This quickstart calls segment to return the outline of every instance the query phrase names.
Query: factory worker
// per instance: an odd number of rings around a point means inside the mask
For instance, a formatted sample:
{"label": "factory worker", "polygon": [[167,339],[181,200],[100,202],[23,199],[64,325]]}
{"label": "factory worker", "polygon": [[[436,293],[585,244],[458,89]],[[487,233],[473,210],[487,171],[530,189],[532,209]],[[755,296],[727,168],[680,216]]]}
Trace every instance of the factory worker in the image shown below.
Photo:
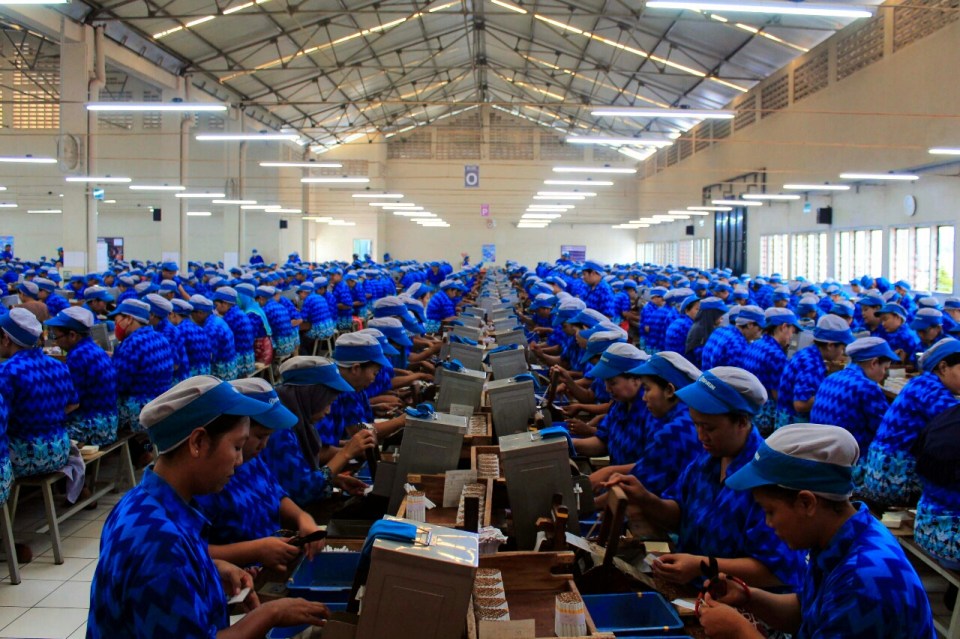
{"label": "factory worker", "polygon": [[[394,365],[390,358],[399,356],[399,351],[391,345],[385,334],[376,328],[372,327],[355,332],[359,334],[373,336],[379,344],[388,364],[381,366],[374,380],[365,390],[372,407],[375,403],[379,404],[388,398],[383,396],[392,389],[392,382],[394,371]],[[394,396],[389,396],[390,404],[399,404],[399,400]],[[375,398],[380,401],[375,402]]]}
{"label": "factory worker", "polygon": [[919,363],[921,374],[907,382],[887,411],[867,452],[864,480],[864,497],[885,506],[913,505],[920,493],[920,484],[916,472],[916,460],[911,450],[921,430],[936,415],[958,404],[957,397],[960,393],[960,341],[946,337],[934,345],[921,356]]}
{"label": "factory worker", "polygon": [[40,292],[37,284],[30,281],[21,281],[17,287],[17,291],[20,302],[16,306],[27,310],[33,314],[41,324],[50,318],[49,311],[46,305],[39,300]]}
{"label": "factory worker", "polygon": [[734,491],[724,485],[724,479],[748,463],[764,441],[750,421],[766,400],[766,393],[756,377],[743,369],[722,366],[702,373],[698,380],[677,392],[679,399],[687,405],[704,449],[694,461],[682,470],[677,481],[660,496],[650,491],[634,475],[614,475],[606,485],[620,485],[648,522],[678,534],[677,552],[661,556],[652,568],[661,578],[678,583],[689,583],[701,575],[700,562],[715,556],[722,572],[739,577],[752,586],[765,587],[781,585],[797,586],[803,559],[800,553],[789,550],[765,524],[763,511],[751,495]]}
{"label": "factory worker", "polygon": [[328,272],[330,292],[333,298],[334,304],[332,308],[336,310],[337,324],[337,329],[341,331],[349,331],[353,329],[353,298],[349,287],[343,280],[343,270],[337,267],[332,269]]}
{"label": "factory worker", "polygon": [[664,350],[667,327],[680,316],[677,306],[691,289],[674,289],[667,291],[664,297],[665,303],[650,317],[649,324],[650,329],[647,335],[647,342],[654,352]]}
{"label": "factory worker", "polygon": [[143,301],[150,305],[150,325],[167,340],[173,355],[174,363],[174,384],[188,377],[189,365],[181,334],[168,318],[174,311],[174,307],[171,301],[158,294],[149,294],[144,297]]}
{"label": "factory worker", "polygon": [[[233,380],[230,384],[247,397],[267,403],[271,409],[251,417],[249,436],[243,446],[243,463],[220,492],[198,497],[199,508],[211,522],[210,547],[211,556],[241,566],[257,564],[283,572],[301,555],[300,549],[289,543],[290,538],[276,536],[279,529],[288,529],[303,537],[319,530],[315,520],[290,499],[260,455],[273,433],[294,427],[299,419],[280,402],[278,395],[269,383],[261,378]],[[309,558],[322,549],[323,541],[309,543],[304,549]]]}
{"label": "factory worker", "polygon": [[531,344],[531,349],[542,363],[549,366],[561,366],[569,370],[581,357],[581,348],[577,343],[575,337],[577,329],[573,321],[586,307],[583,301],[574,297],[569,297],[560,301],[554,313],[553,320],[553,325],[560,328],[562,332],[562,338],[556,346],[543,347],[537,344]]}
{"label": "factory worker", "polygon": [[56,293],[56,285],[54,281],[50,279],[42,277],[36,277],[33,282],[38,286],[38,299],[47,305],[48,313],[52,317],[61,311],[70,306],[69,300]]}
{"label": "factory worker", "polygon": [[920,349],[925,350],[945,336],[944,329],[944,317],[942,312],[935,308],[929,308],[925,307],[917,310],[913,320],[909,323],[909,328],[915,332],[919,339],[921,344]]}
{"label": "factory worker", "polygon": [[788,309],[770,307],[764,313],[765,324],[763,337],[751,343],[744,356],[744,368],[756,376],[767,391],[768,399],[753,420],[755,426],[762,436],[768,436],[775,429],[777,404],[780,378],[787,364],[787,357],[786,353],[793,338],[800,330],[800,326],[794,313]]}
{"label": "factory worker", "polygon": [[190,316],[194,322],[203,329],[209,340],[212,355],[211,364],[211,373],[215,376],[227,381],[238,378],[238,360],[233,333],[223,319],[214,313],[214,303],[209,299],[201,295],[192,295],[189,302],[194,309]]}
{"label": "factory worker", "polygon": [[777,427],[792,423],[809,421],[809,413],[813,406],[816,394],[820,385],[827,375],[827,362],[836,362],[843,357],[846,345],[853,342],[854,338],[848,324],[841,318],[831,315],[824,315],[818,322],[813,331],[813,344],[799,350],[788,362],[780,379],[777,404]]}
{"label": "factory worker", "polygon": [[249,265],[254,266],[264,264],[264,260],[262,256],[258,253],[257,249],[252,249],[251,255],[249,259]]}
{"label": "factory worker", "polygon": [[640,344],[643,350],[651,354],[659,350],[656,340],[656,335],[652,333],[654,317],[665,304],[665,297],[668,289],[659,286],[649,289],[647,294],[648,298],[647,302],[640,308],[638,323],[640,335]]}
{"label": "factory worker", "polygon": [[[558,382],[557,393],[568,396],[571,402],[564,410],[569,416],[575,416],[584,411],[593,415],[605,415],[610,407],[611,398],[605,379],[591,374],[594,366],[608,348],[615,343],[627,343],[627,333],[611,323],[606,321],[591,328],[578,331],[577,340],[585,339],[583,351],[578,369],[583,371],[583,375],[575,378],[575,373],[560,367],[551,368],[551,373]],[[584,433],[579,425],[578,420],[574,417],[570,422],[572,432],[583,437]]]}
{"label": "factory worker", "polygon": [[149,327],[150,306],[146,302],[130,299],[119,305],[111,315],[114,319],[116,335],[119,341],[112,358],[117,380],[118,425],[120,429],[129,429],[136,433],[144,430],[138,420],[140,412],[146,404],[170,388],[173,379],[174,365],[173,355],[168,343],[161,335]]}
{"label": "factory worker", "polygon": [[678,401],[675,391],[695,381],[701,373],[679,354],[671,352],[661,352],[626,372],[627,379],[639,376],[641,385],[633,401],[645,403],[646,415],[623,426],[633,432],[640,442],[638,456],[628,464],[610,465],[591,474],[591,482],[596,491],[616,473],[631,474],[650,490],[659,494],[674,484],[682,470],[698,456],[702,449],[697,438],[695,428],[686,405]]}
{"label": "factory worker", "polygon": [[77,408],[67,415],[67,427],[70,438],[86,444],[104,446],[116,441],[118,427],[116,373],[110,357],[90,336],[91,328],[94,324],[94,318],[90,310],[80,307],[70,307],[60,312],[46,323],[57,346],[67,354],[66,361],[77,396]]}
{"label": "factory worker", "polygon": [[233,335],[238,368],[237,373],[238,377],[247,377],[255,371],[254,343],[255,333],[253,321],[238,305],[239,299],[238,291],[231,287],[223,286],[216,289],[212,297],[216,312],[226,323]]}
{"label": "factory worker", "polygon": [[350,492],[362,492],[364,485],[359,480],[340,474],[351,460],[376,445],[376,436],[369,429],[362,429],[350,438],[346,445],[330,454],[321,439],[316,423],[324,419],[338,395],[352,392],[353,388],[341,375],[337,364],[323,357],[294,356],[280,366],[281,381],[277,393],[282,404],[297,416],[297,422],[292,429],[275,431],[260,455],[287,495],[298,505],[305,507],[328,497],[334,485]]}
{"label": "factory worker", "polygon": [[923,350],[920,339],[907,323],[907,312],[901,304],[887,303],[880,309],[879,314],[881,322],[882,330],[878,336],[886,340],[894,351],[898,353],[901,363],[915,362],[916,354]]}
{"label": "factory worker", "polygon": [[663,350],[684,354],[687,336],[700,307],[700,298],[691,294],[683,298],[679,304],[679,316],[668,325],[665,333]]}
{"label": "factory worker", "polygon": [[181,299],[175,299],[171,301],[175,311],[167,317],[175,326],[183,346],[186,360],[183,378],[199,375],[210,375],[212,363],[212,349],[209,337],[204,329],[194,322],[191,318],[195,310],[192,304]]}
{"label": "factory worker", "polygon": [[155,465],[145,471],[142,481],[122,498],[106,520],[101,539],[101,556],[93,580],[86,635],[92,639],[123,637],[165,638],[262,637],[273,627],[306,624],[320,625],[328,615],[325,605],[297,599],[283,599],[260,605],[254,592],[245,599],[246,616],[230,627],[226,599],[253,585],[252,577],[235,565],[210,558],[204,533],[210,524],[197,508],[196,497],[221,490],[243,461],[241,453],[249,432],[249,418],[270,411],[270,405],[244,396],[229,384],[208,375],[187,379],[148,404],[139,417],[160,455]]}
{"label": "factory worker", "polygon": [[272,339],[275,357],[281,359],[296,353],[299,347],[299,333],[287,309],[275,299],[277,294],[277,289],[272,286],[261,286],[256,288],[255,299],[263,310],[269,323],[272,333]]}
{"label": "factory worker", "polygon": [[432,296],[426,309],[426,329],[428,333],[438,333],[442,323],[454,320],[457,313],[457,307],[462,289],[461,285],[454,280],[445,280],[440,283],[438,292]]}
{"label": "factory worker", "polygon": [[108,311],[108,304],[114,302],[114,297],[105,287],[98,285],[94,285],[86,288],[84,292],[83,298],[85,302],[84,306],[92,312],[96,320],[96,324],[102,322],[101,317],[105,317]]}
{"label": "factory worker", "polygon": [[688,333],[684,355],[692,363],[699,368],[702,361],[703,350],[712,333],[716,330],[728,308],[718,297],[708,297],[701,299],[698,313]]}
{"label": "factory worker", "polygon": [[[393,365],[394,371],[391,387],[395,389],[408,386],[419,380],[432,381],[434,377],[427,373],[411,373],[408,369],[411,362],[409,350],[413,344],[403,327],[402,321],[394,317],[375,317],[368,321],[368,327],[377,330],[388,340],[389,344],[397,353],[396,355],[387,355]],[[423,359],[417,353],[418,361]],[[385,348],[383,353],[388,354]]]}
{"label": "factory worker", "polygon": [[582,297],[588,308],[598,311],[609,319],[613,318],[616,310],[614,293],[609,283],[604,279],[607,269],[606,265],[594,260],[586,260],[583,265],[581,273],[582,281],[587,285],[587,290]]}
{"label": "factory worker", "polygon": [[737,312],[733,326],[720,327],[712,333],[704,346],[701,357],[703,366],[708,369],[718,366],[728,366],[743,367],[745,354],[751,343],[759,339],[765,326],[765,320],[764,311],[756,306],[738,306],[733,307]]}
{"label": "factory worker", "polygon": [[[860,450],[867,451],[890,405],[881,387],[892,362],[898,361],[898,357],[890,348],[886,341],[876,337],[863,337],[847,346],[846,353],[852,362],[844,369],[829,376],[821,383],[809,418],[815,423],[836,425],[846,429],[854,436]],[[854,468],[854,482],[858,492],[863,483],[862,459]]]}
{"label": "factory worker", "polygon": [[809,560],[803,570],[802,586],[796,594],[775,594],[751,588],[749,594],[738,584],[727,581],[727,593],[718,603],[709,594],[700,609],[700,621],[709,636],[748,639],[765,637],[731,605],[744,610],[797,639],[837,637],[847,639],[935,639],[931,610],[924,587],[898,542],[862,503],[852,504],[849,499],[853,491],[852,471],[860,453],[853,435],[833,425],[797,424],[782,428],[761,444],[753,459],[726,479],[727,489],[752,492],[775,533],[793,549],[809,551]]}
{"label": "factory worker", "polygon": [[315,286],[312,282],[302,282],[297,289],[297,293],[301,301],[301,312],[302,322],[298,328],[302,335],[301,342],[306,349],[312,352],[314,343],[319,340],[325,340],[330,338],[337,332],[333,313],[329,308],[325,297],[316,293]]}

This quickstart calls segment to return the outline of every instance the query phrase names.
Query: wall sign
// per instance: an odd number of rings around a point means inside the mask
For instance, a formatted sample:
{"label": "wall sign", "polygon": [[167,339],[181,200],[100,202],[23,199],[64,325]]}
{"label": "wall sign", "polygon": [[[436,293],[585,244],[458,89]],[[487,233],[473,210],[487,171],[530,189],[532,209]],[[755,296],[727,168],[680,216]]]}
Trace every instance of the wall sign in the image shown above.
{"label": "wall sign", "polygon": [[465,188],[479,188],[480,173],[478,165],[465,165],[464,170],[464,184]]}

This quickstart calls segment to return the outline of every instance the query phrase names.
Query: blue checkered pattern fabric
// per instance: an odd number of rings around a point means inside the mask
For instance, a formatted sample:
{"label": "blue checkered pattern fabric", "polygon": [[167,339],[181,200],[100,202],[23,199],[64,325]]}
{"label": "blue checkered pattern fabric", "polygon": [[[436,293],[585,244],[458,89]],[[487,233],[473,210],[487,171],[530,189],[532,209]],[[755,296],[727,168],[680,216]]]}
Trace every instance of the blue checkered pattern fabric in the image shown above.
{"label": "blue checkered pattern fabric", "polygon": [[693,320],[688,316],[684,314],[671,322],[666,331],[662,350],[675,352],[684,355],[686,352],[686,341],[689,331],[693,324]]}
{"label": "blue checkered pattern fabric", "polygon": [[566,338],[562,325],[560,326],[554,327],[553,331],[547,338],[545,343],[549,346],[563,346]]}
{"label": "blue checkered pattern fabric", "polygon": [[40,347],[19,351],[0,365],[0,393],[7,405],[8,413],[6,434],[10,445],[10,453],[15,475],[19,477],[55,471],[66,465],[69,448],[65,410],[68,405],[79,403],[70,373],[66,365],[44,354]]}
{"label": "blue checkered pattern fabric", "polygon": [[905,385],[886,413],[866,454],[864,486],[864,495],[870,499],[886,505],[910,505],[919,495],[921,487],[916,471],[916,459],[910,452],[920,432],[933,417],[959,402],[934,373],[922,373]]}
{"label": "blue checkered pattern fabric", "polygon": [[119,294],[116,303],[118,307],[122,302],[123,302],[129,299],[139,299],[135,289],[131,288]]}
{"label": "blue checkered pattern fabric", "polygon": [[649,413],[640,394],[630,403],[616,401],[612,403],[609,411],[599,424],[595,436],[606,443],[611,465],[619,465],[630,464],[642,458],[644,453],[644,441],[646,420]]}
{"label": "blue checkered pattern fabric", "polygon": [[257,456],[241,465],[222,490],[216,493],[197,497],[199,508],[211,522],[209,543],[222,545],[254,540],[274,535],[280,527],[280,504],[286,493],[261,457]]}
{"label": "blue checkered pattern fabric", "polygon": [[203,532],[208,523],[201,513],[183,501],[163,479],[147,468],[141,483],[124,496],[107,518],[101,538],[100,557],[93,580],[87,629],[88,639],[114,639],[120,637],[150,637],[158,639],[214,638],[218,631],[228,627],[226,599],[217,570],[210,556]]}
{"label": "blue checkered pattern fabric", "polygon": [[170,388],[172,384],[174,361],[168,342],[158,333],[149,327],[142,327],[126,337],[117,347],[112,357],[113,364],[116,372],[119,421],[119,428],[129,428],[137,432],[142,431],[139,421],[139,412],[144,405]]}
{"label": "blue checkered pattern fabric", "polygon": [[203,328],[209,340],[212,358],[211,365],[211,373],[216,376],[226,381],[237,379],[238,360],[232,331],[222,318],[211,313],[207,318]]}
{"label": "blue checkered pattern fabric", "polygon": [[744,355],[750,345],[736,326],[725,326],[715,329],[704,345],[701,358],[702,364],[702,370],[708,370],[715,367],[722,366],[744,367]]}
{"label": "blue checkered pattern fabric", "polygon": [[665,342],[667,329],[673,321],[679,317],[679,313],[675,307],[665,304],[652,314],[649,324],[650,330],[647,336],[646,342],[651,349],[655,351],[660,351],[665,349]]}
{"label": "blue checkered pattern fabric", "polygon": [[605,380],[595,378],[591,383],[590,388],[594,393],[594,402],[600,404],[609,402],[611,399],[610,395],[606,388]]}
{"label": "blue checkered pattern fabric", "polygon": [[445,291],[437,291],[431,298],[426,309],[426,318],[434,322],[440,322],[445,319],[456,315],[456,309],[454,303]]}
{"label": "blue checkered pattern fabric", "polygon": [[760,338],[750,344],[743,358],[743,368],[754,374],[768,392],[768,400],[764,404],[760,411],[754,418],[753,423],[762,436],[767,436],[774,431],[777,415],[777,401],[773,395],[779,392],[779,385],[781,376],[787,364],[787,357],[785,351],[772,336],[765,334]]}
{"label": "blue checkered pattern fabric", "polygon": [[645,422],[643,452],[630,472],[637,477],[646,488],[655,494],[661,494],[676,482],[682,470],[692,463],[703,450],[696,433],[696,429],[685,404],[679,403],[662,418],[657,418],[648,412]]}
{"label": "blue checkered pattern fabric", "polygon": [[204,329],[187,317],[176,327],[183,345],[186,359],[186,373],[182,378],[211,374],[212,351],[209,337]]}
{"label": "blue checkered pattern fabric", "polygon": [[350,289],[352,302],[360,302],[360,306],[354,307],[355,313],[361,316],[365,315],[368,306],[367,291],[364,283],[359,281]]}
{"label": "blue checkered pattern fabric", "polygon": [[570,370],[582,371],[583,369],[580,365],[580,361],[583,354],[583,351],[577,343],[575,338],[570,336],[566,336],[567,342],[563,347],[561,353],[562,359],[569,363]]}
{"label": "blue checkered pattern fabric", "polygon": [[[729,558],[751,557],[762,563],[785,584],[798,589],[801,582],[803,569],[803,554],[789,549],[766,524],[764,512],[755,502],[750,491],[735,491],[724,486],[721,480],[721,459],[704,451],[682,471],[676,483],[663,494],[661,498],[677,501],[681,512],[678,552]],[[728,465],[725,476],[730,476],[751,460],[763,440],[756,430],[752,429],[742,450]]]}
{"label": "blue checkered pattern fabric", "polygon": [[237,373],[239,377],[244,377],[253,373],[255,369],[255,360],[253,347],[255,336],[254,325],[248,315],[235,305],[232,305],[228,311],[224,314],[223,318],[233,334],[235,349],[237,355],[238,367]]}
{"label": "blue checkered pattern fabric", "polygon": [[[332,287],[332,293],[335,299],[335,303],[332,307],[338,319],[338,327],[343,327],[345,320],[348,327],[353,314],[352,305],[352,297],[351,292],[348,286],[345,282],[341,281]],[[344,304],[347,308],[339,308]]]}
{"label": "blue checkered pattern fabric", "polygon": [[284,296],[280,296],[278,303],[282,305],[286,310],[288,314],[292,320],[301,319],[301,315],[299,310],[296,306],[293,301]]}
{"label": "blue checkered pattern fabric", "polygon": [[885,331],[881,325],[879,336],[883,339],[887,341],[891,349],[895,351],[901,350],[908,355],[909,362],[916,362],[916,353],[921,352],[924,350],[918,335],[908,325],[904,324],[892,334]]}
{"label": "blue checkered pattern fabric", "polygon": [[70,305],[69,301],[62,296],[56,293],[51,293],[45,301],[50,315],[52,318],[61,311],[69,307]]}
{"label": "blue checkered pattern fabric", "polygon": [[116,373],[110,357],[89,337],[85,337],[78,342],[76,347],[67,354],[66,361],[79,402],[79,407],[68,415],[67,424],[70,438],[83,443],[100,446],[106,445],[116,440],[118,427]]}
{"label": "blue checkered pattern fabric", "polygon": [[340,393],[331,405],[329,413],[316,426],[322,442],[326,446],[339,446],[347,427],[360,423],[372,423],[374,418],[366,390]]}
{"label": "blue checkered pattern fabric", "polygon": [[807,401],[816,394],[822,381],[826,378],[826,366],[817,344],[812,344],[797,352],[788,362],[781,377],[779,385],[777,409],[777,427],[798,421],[809,422],[809,415],[798,415],[793,406],[793,401]]}
{"label": "blue checkered pattern fabric", "polygon": [[629,295],[622,291],[614,293],[615,322],[618,323],[622,321],[623,313],[630,310],[631,306],[631,301]]}
{"label": "blue checkered pattern fabric", "polygon": [[812,423],[835,425],[844,428],[854,435],[863,454],[867,451],[890,405],[879,384],[868,378],[858,364],[853,363],[843,370],[828,376],[820,385],[810,417]]}
{"label": "blue checkered pattern fabric", "polygon": [[164,319],[154,326],[154,329],[166,339],[170,347],[175,365],[175,369],[173,383],[175,384],[189,377],[189,370],[190,366],[181,334],[176,327],[168,319]]}
{"label": "blue checkered pattern fabric", "polygon": [[308,339],[325,339],[333,335],[337,329],[334,321],[334,317],[329,308],[325,297],[315,293],[311,293],[304,299],[301,311],[304,321],[310,323],[311,327],[307,332]]}
{"label": "blue checkered pattern fabric", "polygon": [[859,503],[859,509],[836,533],[826,548],[810,552],[809,564],[799,596],[801,607],[801,626],[796,639],[834,638],[853,639],[935,639],[932,615],[927,596],[919,578],[895,538],[870,513],[865,505]]}
{"label": "blue checkered pattern fabric", "polygon": [[298,505],[303,506],[329,497],[332,487],[330,483],[330,470],[326,466],[314,471],[304,456],[295,432],[291,429],[274,432],[258,458],[267,466],[286,494]]}
{"label": "blue checkered pattern fabric", "polygon": [[273,345],[276,358],[283,358],[294,354],[299,346],[299,330],[291,324],[291,318],[284,305],[272,299],[267,302],[263,308],[271,328]]}
{"label": "blue checkered pattern fabric", "polygon": [[2,395],[0,395],[0,503],[5,504],[10,496],[10,491],[14,478],[13,466],[10,457],[10,453],[9,444],[7,436],[7,428],[9,415],[7,404]]}
{"label": "blue checkered pattern fabric", "polygon": [[589,289],[582,298],[587,307],[595,310],[603,314],[609,318],[613,318],[616,312],[614,293],[608,282],[602,280]]}
{"label": "blue checkered pattern fabric", "polygon": [[384,394],[392,389],[392,382],[394,374],[394,367],[381,366],[374,380],[371,384],[365,391],[368,397],[375,397]]}

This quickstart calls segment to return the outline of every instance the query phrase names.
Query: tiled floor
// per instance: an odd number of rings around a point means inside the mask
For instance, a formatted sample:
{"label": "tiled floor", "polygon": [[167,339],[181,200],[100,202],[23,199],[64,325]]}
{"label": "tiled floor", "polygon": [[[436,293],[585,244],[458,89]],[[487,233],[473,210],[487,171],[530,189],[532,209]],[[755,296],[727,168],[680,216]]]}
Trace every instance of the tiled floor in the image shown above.
{"label": "tiled floor", "polygon": [[59,566],[54,563],[49,536],[32,533],[43,524],[42,501],[37,497],[21,502],[14,524],[16,542],[29,544],[34,554],[34,561],[21,567],[22,582],[18,585],[11,585],[6,561],[0,561],[0,639],[81,638],[85,636],[91,584],[97,561],[101,530],[108,514],[121,495],[110,494],[99,500],[98,509],[83,511],[61,525],[65,563]]}

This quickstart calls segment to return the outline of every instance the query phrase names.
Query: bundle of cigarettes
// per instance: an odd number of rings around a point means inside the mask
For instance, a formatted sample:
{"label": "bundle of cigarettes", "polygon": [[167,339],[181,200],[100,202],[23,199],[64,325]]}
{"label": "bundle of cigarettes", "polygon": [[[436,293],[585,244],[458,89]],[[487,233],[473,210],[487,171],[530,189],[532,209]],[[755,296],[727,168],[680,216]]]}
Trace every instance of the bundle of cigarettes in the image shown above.
{"label": "bundle of cigarettes", "polygon": [[488,426],[487,417],[484,415],[472,415],[469,419],[467,435],[476,436],[483,436],[488,434]]}
{"label": "bundle of cigarettes", "polygon": [[478,569],[475,581],[473,596],[474,600],[474,609],[478,623],[483,620],[494,621],[509,621],[510,617],[503,584],[501,571],[494,569]]}
{"label": "bundle of cigarettes", "polygon": [[585,605],[581,597],[576,592],[566,592],[556,595],[555,612],[555,632],[558,637],[580,637],[587,634],[585,611]]}
{"label": "bundle of cigarettes", "polygon": [[478,479],[496,479],[500,477],[499,455],[495,454],[477,454],[477,465]]}
{"label": "bundle of cigarettes", "polygon": [[426,522],[425,514],[426,510],[425,505],[425,493],[421,491],[414,491],[407,494],[406,513],[406,518],[413,521],[422,522]]}

